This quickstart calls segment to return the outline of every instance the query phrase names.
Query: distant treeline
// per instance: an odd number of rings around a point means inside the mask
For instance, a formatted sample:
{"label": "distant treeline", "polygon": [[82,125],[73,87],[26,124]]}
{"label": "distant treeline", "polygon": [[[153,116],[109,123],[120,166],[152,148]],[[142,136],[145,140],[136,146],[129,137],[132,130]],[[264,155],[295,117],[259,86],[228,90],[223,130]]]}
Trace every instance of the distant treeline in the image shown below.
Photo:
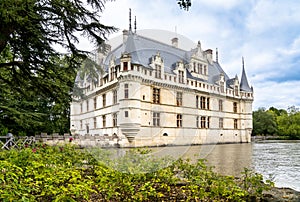
{"label": "distant treeline", "polygon": [[263,135],[269,135],[280,136],[284,137],[288,139],[300,139],[300,113],[299,109],[293,106],[286,109],[288,110],[283,109],[279,109],[271,107],[267,110],[264,108],[260,108],[253,112],[253,129],[252,136]]}

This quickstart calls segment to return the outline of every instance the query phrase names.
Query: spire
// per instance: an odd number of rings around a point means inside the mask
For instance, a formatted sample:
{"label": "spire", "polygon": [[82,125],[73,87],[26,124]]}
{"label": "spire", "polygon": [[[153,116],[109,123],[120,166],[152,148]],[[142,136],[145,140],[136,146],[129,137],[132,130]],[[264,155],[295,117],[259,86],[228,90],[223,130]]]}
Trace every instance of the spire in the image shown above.
{"label": "spire", "polygon": [[133,31],[132,30],[131,23],[131,7],[129,10],[129,32]]}
{"label": "spire", "polygon": [[252,92],[252,90],[249,86],[249,85],[245,71],[244,62],[244,57],[242,57],[242,73],[240,85],[240,89],[243,91]]}
{"label": "spire", "polygon": [[218,64],[218,48],[216,48],[216,61]]}
{"label": "spire", "polygon": [[136,33],[137,26],[136,25],[136,17],[135,15],[134,26],[134,33]]}

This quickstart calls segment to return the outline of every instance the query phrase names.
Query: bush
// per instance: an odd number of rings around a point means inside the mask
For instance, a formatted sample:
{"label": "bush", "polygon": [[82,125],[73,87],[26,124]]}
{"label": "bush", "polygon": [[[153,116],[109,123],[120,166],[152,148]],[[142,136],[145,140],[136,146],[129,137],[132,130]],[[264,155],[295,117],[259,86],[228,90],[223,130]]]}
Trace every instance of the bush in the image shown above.
{"label": "bush", "polygon": [[[212,200],[221,201],[242,201],[254,198],[260,198],[262,191],[268,189],[272,184],[263,184],[261,176],[246,170],[242,178],[238,180],[230,176],[220,176],[207,167],[202,160],[195,164],[188,163],[190,161],[179,160],[171,163],[170,159],[151,159],[147,157],[148,150],[130,150],[119,160],[110,160],[105,152],[100,149],[97,150],[98,154],[103,154],[102,159],[95,159],[95,151],[82,150],[70,145],[58,146],[37,145],[26,148],[19,150],[2,150],[0,153],[0,201],[119,201],[123,200],[128,201],[175,201],[180,200],[187,201]],[[130,163],[133,160],[142,166]],[[167,167],[161,166],[167,162]]]}

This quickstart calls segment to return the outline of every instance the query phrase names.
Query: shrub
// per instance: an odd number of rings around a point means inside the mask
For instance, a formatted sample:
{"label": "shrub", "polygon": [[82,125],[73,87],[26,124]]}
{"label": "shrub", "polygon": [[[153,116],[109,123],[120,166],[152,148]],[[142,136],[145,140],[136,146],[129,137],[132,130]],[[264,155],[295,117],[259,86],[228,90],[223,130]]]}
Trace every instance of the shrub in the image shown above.
{"label": "shrub", "polygon": [[215,173],[209,168],[205,164],[203,160],[198,161],[195,165],[186,160],[181,160],[173,161],[169,158],[162,159],[149,157],[148,150],[130,150],[121,158],[117,160],[111,160],[106,152],[100,149],[90,150],[83,150],[70,145],[51,146],[43,145],[34,145],[34,146],[18,150],[14,149],[0,151],[0,201],[119,201],[123,200],[128,201],[197,201],[201,200],[218,201],[242,201],[254,198],[260,198],[263,191],[272,186],[272,183],[263,184],[261,175],[256,174],[249,170],[245,170],[243,177],[238,180],[230,176],[221,176]]}

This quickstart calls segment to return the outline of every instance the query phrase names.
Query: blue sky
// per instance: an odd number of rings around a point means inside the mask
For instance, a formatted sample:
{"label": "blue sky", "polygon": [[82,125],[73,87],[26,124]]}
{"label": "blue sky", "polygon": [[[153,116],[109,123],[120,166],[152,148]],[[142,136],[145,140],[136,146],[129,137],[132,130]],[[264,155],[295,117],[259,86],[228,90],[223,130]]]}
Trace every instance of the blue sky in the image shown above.
{"label": "blue sky", "polygon": [[[268,108],[272,106],[279,108],[286,108],[293,105],[299,107],[300,101],[300,1],[292,0],[225,0],[192,0],[192,6],[189,11],[181,10],[177,5],[176,0],[153,0],[149,1],[139,0],[117,0],[113,2],[107,2],[105,10],[101,15],[104,24],[109,25],[113,25],[121,30],[128,29],[128,11],[131,7],[133,16],[137,16],[137,30],[150,29],[159,29],[174,32],[176,27],[177,33],[186,37],[196,43],[200,39],[203,49],[219,49],[219,62],[230,77],[241,76],[242,57],[245,57],[245,66],[249,83],[254,87],[255,99],[253,108],[263,107]],[[119,33],[109,36],[109,38],[115,37]]]}

